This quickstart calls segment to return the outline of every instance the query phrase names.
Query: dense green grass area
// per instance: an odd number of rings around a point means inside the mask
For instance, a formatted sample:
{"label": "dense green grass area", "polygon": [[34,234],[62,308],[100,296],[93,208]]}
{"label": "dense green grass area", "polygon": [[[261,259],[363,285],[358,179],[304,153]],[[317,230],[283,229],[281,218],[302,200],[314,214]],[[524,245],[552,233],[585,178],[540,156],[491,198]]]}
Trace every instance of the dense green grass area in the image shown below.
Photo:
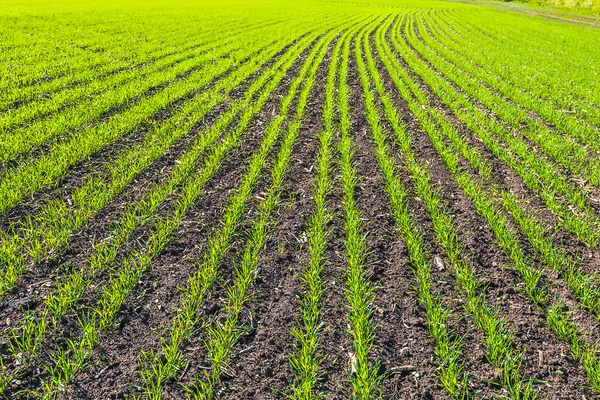
{"label": "dense green grass area", "polygon": [[0,395],[9,398],[195,398],[385,399],[400,398],[591,398],[599,395],[600,238],[600,31],[583,11],[574,22],[566,14],[512,5],[428,0],[302,1],[81,1],[9,0],[0,7],[0,311]]}

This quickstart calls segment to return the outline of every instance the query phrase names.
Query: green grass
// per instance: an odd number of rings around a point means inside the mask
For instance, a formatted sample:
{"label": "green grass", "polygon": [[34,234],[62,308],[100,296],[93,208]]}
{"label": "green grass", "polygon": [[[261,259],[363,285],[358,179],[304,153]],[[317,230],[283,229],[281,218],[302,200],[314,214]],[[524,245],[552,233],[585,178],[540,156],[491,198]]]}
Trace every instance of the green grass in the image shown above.
{"label": "green grass", "polygon": [[[210,360],[210,369],[202,375],[196,376],[194,385],[185,389],[193,399],[214,398],[214,386],[219,382],[221,374],[230,367],[232,349],[244,331],[238,324],[242,309],[251,298],[250,288],[260,272],[258,264],[265,245],[268,233],[276,223],[272,215],[279,205],[282,185],[287,171],[294,145],[306,107],[308,99],[315,82],[317,69],[323,60],[332,40],[335,36],[334,30],[325,35],[305,64],[296,82],[304,84],[299,93],[295,112],[282,139],[281,146],[271,172],[271,185],[267,190],[264,199],[258,207],[258,216],[250,229],[240,260],[234,267],[233,284],[226,288],[226,303],[224,307],[224,321],[215,321],[208,329],[208,337],[204,343]],[[284,111],[293,98],[294,92],[284,100]]]}
{"label": "green grass", "polygon": [[[355,197],[356,188],[359,183],[354,157],[355,153],[353,139],[351,135],[351,123],[349,105],[349,96],[348,73],[351,41],[347,40],[344,44],[339,76],[338,105],[340,116],[340,136],[338,150],[340,159],[339,166],[341,171],[340,182],[342,194],[343,224],[346,250],[345,259],[346,265],[344,271],[346,281],[345,294],[348,310],[346,316],[353,349],[351,355],[350,377],[353,399],[367,399],[379,397],[381,381],[383,377],[378,375],[379,363],[371,354],[375,339],[375,331],[372,321],[374,294],[366,264],[368,251],[365,228],[358,201]],[[383,21],[380,19],[361,29],[357,36],[352,39],[352,45],[356,46],[357,41],[369,28]]]}
{"label": "green grass", "polygon": [[[481,291],[483,285],[463,250],[454,219],[439,195],[440,189],[435,187],[427,167],[415,158],[411,140],[406,131],[406,126],[400,121],[392,100],[386,90],[374,62],[369,41],[364,42],[369,70],[381,99],[385,116],[391,125],[397,142],[405,158],[406,168],[410,175],[416,188],[416,193],[424,202],[436,235],[436,240],[443,249],[454,272],[458,291],[466,298],[466,309],[485,336],[486,358],[500,374],[500,383],[513,398],[535,398],[531,388],[532,381],[524,378],[519,371],[523,353],[514,348],[514,339],[506,321],[499,317],[498,313],[486,305],[486,296]],[[386,144],[383,130],[376,139],[385,157],[390,157]],[[375,41],[381,41],[385,26],[382,25],[378,30]],[[450,386],[451,393],[455,393],[454,387]],[[456,393],[455,396],[464,396],[464,393]]]}
{"label": "green grass", "polygon": [[332,211],[327,207],[328,197],[333,189],[332,172],[332,162],[335,137],[334,117],[336,113],[336,79],[342,46],[361,25],[357,25],[351,30],[346,31],[337,39],[329,65],[325,91],[326,97],[323,107],[324,129],[319,135],[319,153],[313,189],[314,211],[306,231],[309,256],[307,264],[302,272],[303,294],[299,301],[301,321],[301,325],[293,329],[291,333],[296,341],[294,353],[290,355],[289,361],[295,377],[295,381],[291,388],[288,397],[295,400],[319,398],[327,395],[317,386],[322,373],[321,367],[322,359],[319,353],[319,338],[322,328],[320,301],[325,289],[321,274],[327,263],[325,252],[331,239],[331,233],[328,225],[333,219]]}
{"label": "green grass", "polygon": [[[147,354],[142,354],[142,369],[141,373],[145,383],[148,397],[153,398],[160,397],[161,384],[164,380],[169,378],[182,367],[183,360],[180,346],[190,337],[193,327],[199,320],[198,312],[205,297],[214,284],[218,277],[219,267],[224,257],[231,248],[231,239],[243,217],[247,202],[260,176],[268,155],[277,141],[288,110],[294,97],[306,74],[310,64],[305,62],[299,75],[282,101],[279,116],[273,120],[267,129],[268,133],[259,150],[252,159],[246,169],[242,183],[224,210],[222,228],[214,232],[209,242],[209,246],[203,260],[198,266],[197,273],[190,277],[188,288],[182,299],[181,312],[176,316],[170,329],[170,339],[163,341],[162,352],[165,356],[164,362],[153,353]],[[312,58],[324,43],[318,43],[311,52]],[[271,81],[271,91],[276,85],[278,81]],[[267,100],[269,92],[262,96],[262,102]],[[287,68],[288,70],[295,58],[290,58]]]}
{"label": "green grass", "polygon": [[[565,12],[515,5],[425,0],[311,1],[252,0],[247,2],[200,0],[83,3],[74,1],[8,0],[0,11],[0,304],[5,313],[0,330],[0,391],[6,398],[64,398],[124,396],[128,398],[355,398],[410,398],[417,393],[456,399],[493,398],[528,399],[600,394],[597,321],[600,317],[600,279],[595,265],[600,253],[600,31],[593,27],[527,14],[540,12],[571,19]],[[531,348],[558,354],[555,371],[540,372]],[[264,250],[277,244],[280,282],[272,281]],[[371,203],[390,224],[372,231]],[[288,222],[281,219],[287,197],[300,206]],[[495,298],[507,284],[499,276],[511,278],[517,294]],[[391,259],[371,260],[384,239]],[[306,169],[303,182],[289,169],[292,164]],[[295,240],[300,251],[288,257],[283,249]],[[580,11],[576,19],[594,23],[589,11]],[[523,326],[538,317],[532,336]],[[514,309],[531,309],[517,322]],[[290,304],[254,304],[265,298]],[[154,300],[166,304],[154,318]],[[407,277],[407,283],[388,279],[388,274]],[[253,330],[240,317],[250,311]],[[168,268],[185,278],[173,283]],[[205,204],[209,193],[224,202]],[[379,184],[383,200],[369,191]],[[489,264],[491,253],[504,265]]]}
{"label": "green grass", "polygon": [[[293,63],[298,51],[310,41],[307,37],[296,46],[291,48],[288,53],[260,76],[249,88],[245,98],[231,105],[230,110],[223,115],[180,160],[171,179],[153,189],[138,204],[134,205],[123,215],[111,241],[100,243],[97,247],[96,251],[88,261],[88,270],[74,271],[68,275],[59,283],[56,291],[51,293],[46,300],[47,309],[42,312],[41,320],[35,323],[40,326],[45,326],[50,319],[57,320],[82,296],[84,290],[93,284],[95,278],[112,265],[115,259],[119,249],[128,239],[140,222],[151,218],[158,208],[174,191],[178,185],[185,181],[187,176],[206,152],[208,145],[214,141],[240,112],[246,107],[236,127],[236,132],[243,132],[251,117],[258,112],[279,80],[283,77],[287,68]],[[45,329],[37,329],[34,336],[30,333],[29,318],[23,326],[23,332],[15,335],[15,353],[20,352],[29,356],[35,356],[34,345],[40,342]],[[260,99],[252,105],[250,100],[262,88]],[[267,87],[262,87],[268,79],[272,79]],[[247,67],[252,68],[256,66],[249,63]]]}

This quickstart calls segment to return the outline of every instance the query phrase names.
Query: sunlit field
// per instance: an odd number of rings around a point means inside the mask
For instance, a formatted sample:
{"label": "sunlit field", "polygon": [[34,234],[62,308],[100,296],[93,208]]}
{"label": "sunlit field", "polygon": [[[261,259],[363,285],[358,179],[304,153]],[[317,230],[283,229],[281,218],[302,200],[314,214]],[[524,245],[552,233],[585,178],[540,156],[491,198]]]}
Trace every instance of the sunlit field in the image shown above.
{"label": "sunlit field", "polygon": [[593,399],[600,394],[600,329],[600,30],[589,21],[553,19],[498,4],[408,0],[324,1],[115,1],[89,2],[36,0],[5,2],[0,8],[0,391],[8,399],[555,399]]}

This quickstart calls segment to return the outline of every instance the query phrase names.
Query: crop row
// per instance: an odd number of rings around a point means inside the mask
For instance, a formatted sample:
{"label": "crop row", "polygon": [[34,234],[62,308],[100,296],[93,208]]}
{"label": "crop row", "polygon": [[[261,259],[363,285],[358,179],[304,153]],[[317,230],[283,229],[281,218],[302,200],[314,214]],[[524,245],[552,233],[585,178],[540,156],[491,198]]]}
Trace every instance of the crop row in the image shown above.
{"label": "crop row", "polygon": [[[101,330],[109,326],[113,316],[151,261],[168,241],[170,235],[195,199],[201,192],[202,186],[216,171],[226,153],[239,142],[253,116],[259,111],[304,46],[310,42],[316,33],[312,33],[295,44],[247,90],[244,99],[232,104],[227,112],[203,135],[198,138],[192,149],[183,156],[172,172],[172,179],[153,189],[137,206],[133,205],[123,216],[114,235],[109,242],[101,243],[96,253],[88,262],[87,270],[73,271],[59,285],[56,292],[49,295],[40,318],[35,318],[29,315],[24,318],[21,328],[15,329],[11,343],[13,355],[21,360],[32,359],[42,341],[50,319],[57,321],[69,308],[75,304],[90,284],[113,263],[119,247],[128,239],[139,221],[153,217],[162,201],[171,196],[174,189],[186,182],[179,190],[181,198],[175,204],[173,216],[166,220],[155,220],[156,231],[148,239],[146,251],[133,253],[125,260],[122,268],[111,273],[108,286],[99,292],[103,293],[93,311],[85,310],[80,318],[82,337],[79,341],[68,340],[65,348],[58,348],[51,365],[47,366],[49,377],[45,383],[44,392],[46,397],[65,387],[90,353]],[[262,148],[252,164],[254,171],[241,193],[246,197],[259,175],[261,165],[276,141],[280,126],[285,120],[285,113],[274,120]],[[204,167],[187,178],[199,158],[223,132],[238,113],[243,110],[238,125],[217,144],[207,156]],[[243,63],[239,72],[240,80],[263,62],[273,56],[278,47],[274,47],[272,51],[259,53],[261,57],[252,62]],[[290,106],[296,88],[303,80],[302,75],[296,81],[282,106],[284,111]],[[203,100],[211,99],[222,91],[222,87],[215,87],[214,92],[210,91],[201,96]],[[311,85],[307,84],[302,92],[300,105],[304,107]],[[290,126],[288,137],[292,138],[298,133],[299,123]],[[287,160],[294,140],[288,139],[288,150],[282,153]],[[230,90],[235,86],[235,81],[226,79],[224,87]],[[312,83],[317,66],[307,62],[304,69],[312,68]],[[4,377],[5,384],[18,375],[17,371]],[[188,114],[184,120],[191,128],[197,119],[190,120]],[[249,107],[258,90],[262,90],[256,102]],[[185,106],[197,112],[197,105],[193,103]],[[286,170],[282,165],[277,171],[278,177]],[[326,48],[320,45],[320,57],[324,56]],[[199,111],[206,113],[211,107],[207,105]],[[240,216],[244,208],[232,210]],[[239,205],[239,196],[232,206]],[[269,208],[276,205],[271,200]],[[273,73],[277,74],[278,79],[273,79]],[[265,89],[260,88],[269,81]],[[336,35],[334,30],[328,35]]]}
{"label": "crop row", "polygon": [[[305,224],[297,243],[307,243],[292,266],[292,313],[273,332],[287,332],[291,351],[284,355],[289,380],[270,390],[293,400],[346,396],[358,399],[384,398],[389,381],[418,381],[422,364],[396,369],[399,359],[385,359],[387,342],[379,332],[379,315],[393,315],[398,299],[389,300],[390,281],[371,275],[371,245],[382,237],[370,238],[370,185],[378,185],[390,235],[401,244],[389,253],[407,262],[390,268],[405,268],[415,311],[432,348],[424,352],[435,365],[435,384],[452,399],[476,398],[481,392],[503,398],[533,400],[546,394],[522,329],[509,308],[522,301],[543,335],[571,352],[561,357],[587,380],[585,390],[600,393],[600,363],[594,323],[600,318],[599,277],[582,254],[597,254],[600,243],[600,210],[594,197],[600,186],[598,93],[582,84],[599,72],[597,67],[565,73],[564,82],[549,73],[566,67],[569,45],[556,42],[556,37],[579,38],[579,28],[562,26],[548,37],[523,38],[549,23],[518,16],[462,4],[451,10],[404,8],[326,1],[318,6],[332,12],[299,12],[293,7],[277,17],[271,9],[260,17],[221,19],[229,10],[216,8],[204,17],[207,30],[195,30],[194,20],[165,25],[165,44],[150,35],[134,49],[118,37],[140,31],[139,21],[119,29],[119,12],[109,24],[88,15],[88,28],[97,22],[98,33],[70,43],[57,42],[55,55],[13,32],[27,27],[0,28],[0,37],[15,37],[0,59],[16,71],[12,80],[3,70],[0,85],[8,94],[0,103],[0,305],[10,316],[0,340],[0,394],[56,399],[68,394],[97,356],[104,357],[102,347],[131,302],[148,302],[143,285],[154,270],[167,271],[162,258],[200,211],[196,209],[223,172],[233,189],[219,195],[224,201],[196,239],[202,244],[188,250],[183,282],[155,282],[162,290],[179,291],[163,327],[151,320],[152,337],[127,351],[138,356],[127,386],[142,398],[161,399],[177,393],[195,399],[221,398],[245,353],[240,342],[256,340],[254,325],[264,323],[250,312],[260,280],[269,280],[262,263],[278,226],[298,144],[312,130],[304,128],[316,99],[324,126],[316,134],[317,152],[306,175],[311,177],[308,207],[292,217]],[[471,245],[472,227],[493,238],[481,254],[495,253],[507,265],[496,275]],[[577,70],[599,51],[585,38],[571,59]],[[512,298],[494,298],[497,275],[510,276],[516,289]],[[39,283],[43,289],[39,299],[20,307],[21,297]],[[328,372],[343,370],[344,382],[328,382]],[[47,31],[46,46],[59,28],[39,20]],[[322,343],[331,328],[343,343]],[[479,376],[483,371],[493,371],[491,383]],[[381,177],[362,185],[366,173]],[[335,327],[328,319],[333,313],[342,323]],[[105,63],[107,50],[119,55]],[[30,72],[20,67],[40,61]],[[393,335],[403,337],[405,323]],[[336,310],[322,308],[334,301]],[[249,312],[252,327],[244,325]],[[503,22],[516,31],[502,29]]]}

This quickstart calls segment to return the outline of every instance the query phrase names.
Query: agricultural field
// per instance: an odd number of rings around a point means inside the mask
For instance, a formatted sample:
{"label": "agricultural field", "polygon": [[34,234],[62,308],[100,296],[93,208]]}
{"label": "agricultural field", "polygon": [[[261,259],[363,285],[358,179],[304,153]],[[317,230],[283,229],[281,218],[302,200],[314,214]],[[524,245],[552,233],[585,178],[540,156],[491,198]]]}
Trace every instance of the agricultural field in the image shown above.
{"label": "agricultural field", "polygon": [[419,0],[310,1],[250,0],[166,0],[79,2],[71,0],[6,0],[0,10],[0,397],[8,399],[589,399],[600,398],[600,35],[593,19],[576,23],[547,18],[498,4]]}

